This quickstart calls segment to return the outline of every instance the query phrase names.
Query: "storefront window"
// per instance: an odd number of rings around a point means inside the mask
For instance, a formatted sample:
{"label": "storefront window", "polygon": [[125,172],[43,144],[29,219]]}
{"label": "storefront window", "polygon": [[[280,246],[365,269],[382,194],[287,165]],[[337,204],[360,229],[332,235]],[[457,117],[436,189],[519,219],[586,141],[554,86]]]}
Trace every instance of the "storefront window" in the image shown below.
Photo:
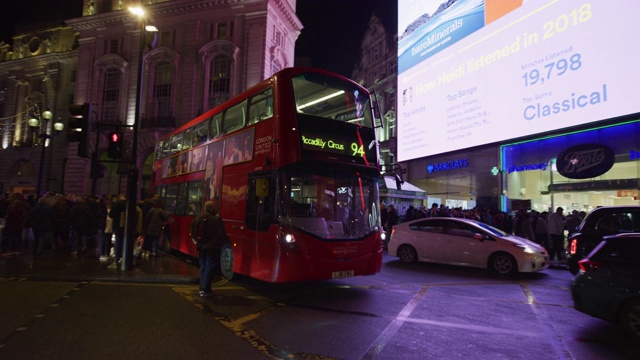
{"label": "storefront window", "polygon": [[[503,179],[503,210],[513,211],[523,204],[530,206],[530,210],[551,211],[560,205],[567,212],[573,210],[588,211],[598,206],[625,205],[638,205],[640,168],[640,156],[636,156],[640,149],[640,121],[616,126],[606,127],[514,144],[506,145],[501,147]],[[584,144],[593,144],[594,149],[600,146],[609,147],[615,156],[613,165],[609,170],[598,176],[581,179],[570,178],[562,175],[558,170],[556,159],[564,150]],[[585,158],[592,155],[587,149],[582,152]]]}

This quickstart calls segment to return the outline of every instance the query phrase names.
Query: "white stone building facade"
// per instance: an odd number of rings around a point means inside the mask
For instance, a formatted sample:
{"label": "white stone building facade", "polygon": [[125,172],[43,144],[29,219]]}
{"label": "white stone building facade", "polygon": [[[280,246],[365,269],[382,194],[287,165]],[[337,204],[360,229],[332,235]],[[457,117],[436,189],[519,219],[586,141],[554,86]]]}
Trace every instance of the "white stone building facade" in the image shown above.
{"label": "white stone building facade", "polygon": [[[65,78],[52,85],[37,87],[36,74],[44,79],[53,67],[44,65],[46,54],[32,53],[25,57],[19,55],[24,47],[16,48],[16,36],[12,52],[6,44],[0,45],[1,58],[0,65],[0,118],[15,120],[36,92],[42,95],[44,105],[67,123],[70,105],[91,104],[90,150],[106,167],[104,179],[91,180],[90,175],[91,158],[77,157],[77,143],[67,143],[64,134],[50,142],[55,149],[48,152],[45,190],[77,194],[95,193],[99,195],[124,192],[126,164],[111,163],[106,154],[106,134],[114,128],[124,133],[126,155],[132,144],[138,86],[138,71],[142,65],[139,132],[135,163],[139,170],[138,197],[144,197],[149,188],[154,147],[160,137],[283,68],[293,66],[295,42],[303,26],[295,14],[296,0],[145,0],[143,4],[146,14],[144,22],[157,28],[157,33],[142,31],[142,23],[127,9],[133,2],[118,0],[84,0],[83,16],[66,20],[60,31],[71,34],[72,40],[65,50],[54,54],[58,77]],[[14,139],[0,149],[0,181],[4,182],[5,191],[27,191],[35,186],[39,151],[26,143],[19,147]],[[20,137],[19,126],[15,130],[3,131],[3,140]],[[18,166],[32,169],[27,175],[19,175]],[[142,60],[140,64],[141,38],[144,43]],[[38,70],[19,71],[31,67]]]}

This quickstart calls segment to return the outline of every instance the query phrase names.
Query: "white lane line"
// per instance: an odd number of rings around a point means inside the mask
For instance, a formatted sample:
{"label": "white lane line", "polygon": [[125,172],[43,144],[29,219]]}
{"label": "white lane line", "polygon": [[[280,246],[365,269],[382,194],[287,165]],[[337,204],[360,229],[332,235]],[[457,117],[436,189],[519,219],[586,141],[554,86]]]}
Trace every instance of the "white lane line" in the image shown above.
{"label": "white lane line", "polygon": [[398,315],[381,333],[361,359],[364,360],[372,360],[377,358],[386,346],[394,337],[397,332],[406,321],[417,305],[421,301],[429,287],[430,286],[423,286],[405,306]]}
{"label": "white lane line", "polygon": [[526,284],[520,284],[522,290],[527,298],[527,302],[531,305],[531,308],[537,320],[540,324],[543,333],[549,341],[551,346],[556,354],[558,359],[564,359],[571,360],[575,359],[562,339],[562,337],[556,329],[553,323],[549,317]]}

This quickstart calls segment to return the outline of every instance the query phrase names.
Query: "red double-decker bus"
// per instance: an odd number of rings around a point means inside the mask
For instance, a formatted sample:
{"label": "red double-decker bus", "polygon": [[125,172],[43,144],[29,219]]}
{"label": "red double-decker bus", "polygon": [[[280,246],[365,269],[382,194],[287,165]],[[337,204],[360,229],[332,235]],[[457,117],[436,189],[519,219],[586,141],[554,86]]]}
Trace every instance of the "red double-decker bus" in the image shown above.
{"label": "red double-decker bus", "polygon": [[207,199],[214,201],[231,240],[221,251],[221,267],[223,275],[229,279],[236,273],[269,282],[289,282],[375,274],[381,270],[383,233],[379,217],[378,177],[380,173],[375,119],[370,92],[351,80],[326,71],[309,68],[288,68],[259,83],[238,96],[201,115],[162,138],[157,144],[152,193],[157,193],[172,217],[169,240],[171,249],[195,257],[198,252],[189,235],[190,224]]}

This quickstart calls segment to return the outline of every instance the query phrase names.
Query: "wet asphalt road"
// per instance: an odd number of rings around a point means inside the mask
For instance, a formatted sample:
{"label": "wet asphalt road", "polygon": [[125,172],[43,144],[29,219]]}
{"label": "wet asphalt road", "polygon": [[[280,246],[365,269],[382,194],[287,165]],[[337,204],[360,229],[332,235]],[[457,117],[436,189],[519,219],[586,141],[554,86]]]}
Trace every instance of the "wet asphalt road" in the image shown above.
{"label": "wet asphalt road", "polygon": [[562,359],[638,359],[640,348],[625,335],[620,327],[582,314],[573,309],[569,291],[572,275],[563,269],[549,269],[537,274],[523,274],[514,278],[502,279],[480,270],[425,264],[406,265],[386,256],[382,271],[379,275],[309,283],[274,285],[243,278],[216,282],[215,287],[216,297],[198,298],[196,284],[153,281],[128,281],[121,279],[66,280],[61,278],[0,277],[0,359],[152,359]]}

